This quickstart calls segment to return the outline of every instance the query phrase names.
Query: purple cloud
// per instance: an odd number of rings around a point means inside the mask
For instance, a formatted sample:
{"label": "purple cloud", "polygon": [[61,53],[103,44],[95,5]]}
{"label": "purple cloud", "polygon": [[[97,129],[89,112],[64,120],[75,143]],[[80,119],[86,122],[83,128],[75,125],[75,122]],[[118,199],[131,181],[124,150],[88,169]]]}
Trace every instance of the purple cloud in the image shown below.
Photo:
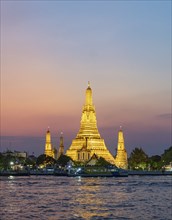
{"label": "purple cloud", "polygon": [[158,119],[171,119],[172,117],[172,113],[166,113],[164,114],[160,114],[156,116]]}

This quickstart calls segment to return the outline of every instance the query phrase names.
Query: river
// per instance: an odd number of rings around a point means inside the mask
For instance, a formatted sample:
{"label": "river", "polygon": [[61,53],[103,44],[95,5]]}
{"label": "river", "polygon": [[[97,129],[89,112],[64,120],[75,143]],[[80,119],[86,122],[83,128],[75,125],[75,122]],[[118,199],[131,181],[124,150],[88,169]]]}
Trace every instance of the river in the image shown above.
{"label": "river", "polygon": [[91,220],[112,219],[123,220],[127,219],[146,220],[172,220],[172,176],[132,176],[120,178],[89,178],[69,177],[47,176],[29,176],[25,177],[0,177],[0,220],[23,220],[27,219],[54,220],[64,219],[65,220],[78,220],[87,219]]}

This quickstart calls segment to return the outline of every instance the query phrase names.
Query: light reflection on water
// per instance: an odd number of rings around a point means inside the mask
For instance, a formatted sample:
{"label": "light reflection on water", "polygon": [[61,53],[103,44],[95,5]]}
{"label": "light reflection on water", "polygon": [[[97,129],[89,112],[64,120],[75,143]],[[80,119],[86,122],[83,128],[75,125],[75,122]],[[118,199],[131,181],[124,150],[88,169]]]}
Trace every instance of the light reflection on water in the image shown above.
{"label": "light reflection on water", "polygon": [[49,176],[31,176],[29,177],[1,177],[0,182],[0,219],[4,220],[9,219],[17,220],[30,219],[52,220],[65,219],[88,219],[92,220],[103,219],[147,219],[172,220],[172,209],[171,205],[172,201],[172,176],[146,176],[142,177],[136,176],[130,176],[127,178],[80,178]]}

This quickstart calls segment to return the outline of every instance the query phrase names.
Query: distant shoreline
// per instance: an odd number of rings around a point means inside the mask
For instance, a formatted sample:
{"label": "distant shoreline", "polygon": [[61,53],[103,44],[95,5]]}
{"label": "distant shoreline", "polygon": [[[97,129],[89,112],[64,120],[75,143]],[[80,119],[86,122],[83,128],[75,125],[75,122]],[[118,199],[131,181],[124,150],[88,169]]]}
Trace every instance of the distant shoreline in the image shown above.
{"label": "distant shoreline", "polygon": [[154,176],[157,175],[155,176],[164,175],[172,175],[172,171],[142,171],[138,170],[140,171],[134,170],[129,170],[128,173],[128,175],[150,175]]}
{"label": "distant shoreline", "polygon": [[[128,176],[136,176],[134,175],[143,176],[157,176],[172,175],[172,171],[143,171],[129,170],[128,172]],[[26,172],[0,172],[0,176],[41,176],[39,175],[44,176],[49,175],[54,176],[56,175],[52,172],[51,172],[45,171],[47,172],[30,172],[32,173]]]}

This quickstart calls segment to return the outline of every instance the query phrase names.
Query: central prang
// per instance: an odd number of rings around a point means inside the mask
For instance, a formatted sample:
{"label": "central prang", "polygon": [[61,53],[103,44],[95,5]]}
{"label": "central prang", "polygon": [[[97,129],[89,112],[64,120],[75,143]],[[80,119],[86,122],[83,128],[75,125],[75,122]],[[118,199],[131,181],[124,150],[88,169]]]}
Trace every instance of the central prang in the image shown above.
{"label": "central prang", "polygon": [[71,157],[74,161],[87,162],[95,153],[98,157],[102,157],[109,162],[113,164],[115,164],[115,160],[107,148],[104,141],[101,137],[98,130],[96,116],[95,107],[93,104],[92,94],[92,90],[90,86],[90,83],[88,81],[88,86],[86,90],[86,96],[85,103],[83,107],[79,131],[75,139],[73,140],[71,145],[69,149],[67,150],[66,155]]}

